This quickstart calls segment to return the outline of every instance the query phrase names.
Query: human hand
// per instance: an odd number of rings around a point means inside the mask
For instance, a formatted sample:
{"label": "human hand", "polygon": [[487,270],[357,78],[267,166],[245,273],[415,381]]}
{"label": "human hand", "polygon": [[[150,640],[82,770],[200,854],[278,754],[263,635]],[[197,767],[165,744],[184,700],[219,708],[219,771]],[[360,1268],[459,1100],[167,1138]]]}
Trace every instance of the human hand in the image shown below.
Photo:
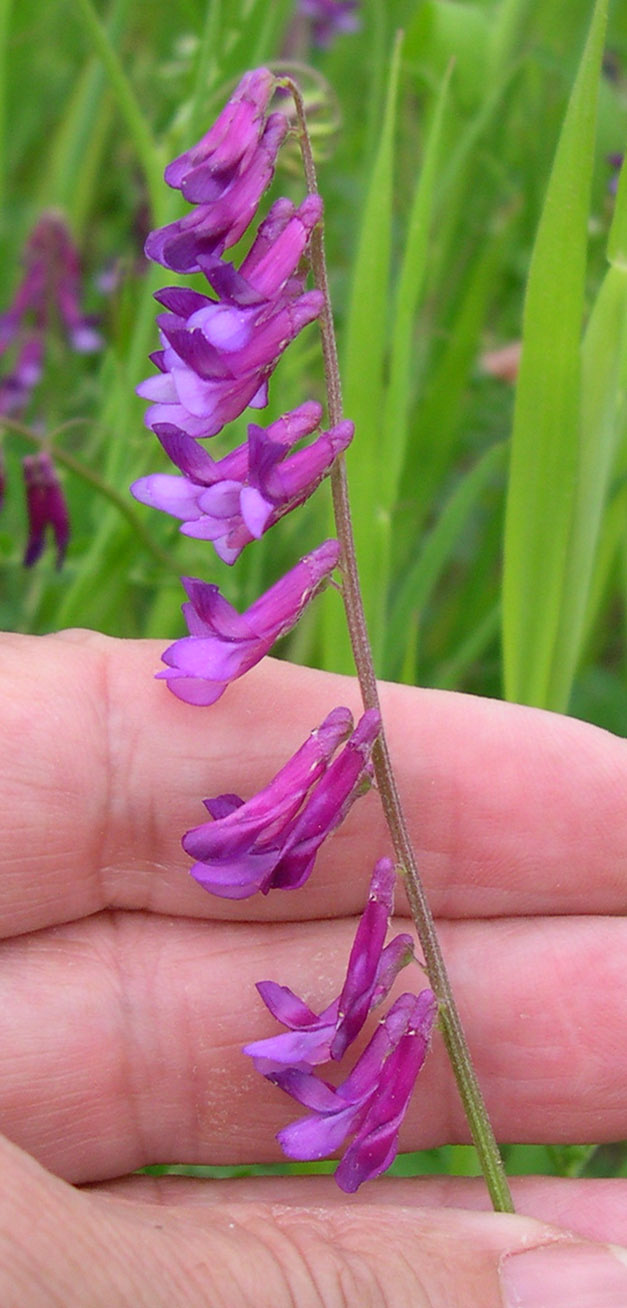
{"label": "human hand", "polygon": [[[482,1182],[451,1178],[376,1181],[348,1200],[327,1177],[251,1178],[221,1182],[130,1175],[148,1163],[239,1164],[278,1159],[274,1133],[294,1115],[294,1104],[255,1073],[240,1046],[276,1030],[254,989],[255,980],[271,976],[319,1006],[337,991],[374,860],[390,850],[375,794],[363,799],[322,852],[310,881],[301,891],[236,902],[211,898],[187,875],[180,834],[202,819],[201,798],[224,790],[250,794],[264,784],[335,704],[360,708],[353,682],[267,660],[206,712],[177,703],[151,675],[159,664],[160,645],[71,632],[54,638],[0,638],[0,923],[0,1126],[4,1184],[0,1201],[0,1303],[6,1308],[226,1307],[361,1304],[483,1308],[627,1304],[627,1253],[607,1254],[605,1241],[627,1244],[627,1183],[522,1179],[512,1186],[520,1217],[489,1214]],[[624,971],[627,886],[627,744],[585,724],[500,703],[403,687],[383,687],[383,711],[401,788],[467,1033],[496,1132],[502,1140],[601,1141],[627,1135]],[[405,1150],[468,1138],[450,1070],[437,1034],[400,1139]]]}

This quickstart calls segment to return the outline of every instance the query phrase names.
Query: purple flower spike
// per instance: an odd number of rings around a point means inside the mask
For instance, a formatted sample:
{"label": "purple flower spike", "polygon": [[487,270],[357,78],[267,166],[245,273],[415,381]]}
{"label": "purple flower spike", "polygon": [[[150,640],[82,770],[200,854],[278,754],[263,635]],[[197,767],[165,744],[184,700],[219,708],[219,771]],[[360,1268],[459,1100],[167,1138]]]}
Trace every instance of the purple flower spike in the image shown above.
{"label": "purple flower spike", "polygon": [[269,1078],[311,1111],[308,1116],[283,1128],[276,1136],[288,1158],[301,1161],[317,1160],[333,1154],[350,1135],[354,1135],[334,1175],[338,1185],[347,1193],[354,1193],[363,1182],[379,1175],[389,1167],[397,1153],[399,1132],[419,1072],[425,1061],[437,1008],[435,997],[430,989],[424,989],[418,997],[408,994],[401,995],[392,1006],[347,1079],[336,1088],[316,1077],[313,1073],[294,1068],[272,1072]]}
{"label": "purple flower spike", "polygon": [[310,402],[285,415],[265,430],[251,423],[248,428],[248,442],[216,462],[193,439],[171,427],[158,425],[157,432],[167,453],[186,475],[152,474],[136,481],[130,489],[137,500],[182,519],[181,531],[188,536],[212,541],[217,554],[227,564],[233,564],[246,545],[259,538],[284,515],[307,500],[331,469],[337,455],[348,447],[354,432],[353,423],[345,421],[319,436],[313,445],[289,456],[290,447],[304,435],[311,435],[323,412],[318,404]]}
{"label": "purple flower spike", "polygon": [[290,1029],[286,1033],[244,1046],[244,1052],[253,1058],[258,1071],[267,1076],[287,1065],[306,1070],[332,1059],[339,1060],[361,1030],[370,1011],[386,998],[397,974],[413,957],[412,939],[408,934],[399,935],[384,949],[384,941],[393,907],[393,894],[396,875],[392,860],[382,858],[375,867],[370,888],[370,896],[358,928],[350,955],[346,977],[340,996],[320,1014],[315,1014],[290,990],[271,981],[257,983],[257,989],[273,1016]]}
{"label": "purple flower spike", "polygon": [[69,519],[64,495],[56,474],[52,460],[48,454],[43,451],[23,459],[23,467],[29,527],[29,535],[23,562],[28,568],[37,561],[44,549],[46,527],[51,526],[57,548],[56,568],[62,567],[69,536]]}
{"label": "purple flower spike", "polygon": [[241,616],[221,594],[218,587],[192,578],[183,579],[189,598],[182,608],[191,634],[177,641],[165,651],[162,657],[168,669],[157,674],[179,698],[189,703],[208,705],[214,703],[222,694],[229,683],[238,678],[261,660],[278,638],[286,634],[299,619],[313,596],[329,578],[339,559],[339,546],[336,540],[328,540],[303,559],[264,594]]}
{"label": "purple flower spike", "polygon": [[372,710],[365,714],[337,757],[330,764],[331,750],[326,754],[322,775],[316,773],[303,791],[294,788],[294,805],[286,810],[284,792],[285,784],[293,785],[290,768],[301,769],[300,752],[264,791],[246,803],[234,795],[205,802],[215,820],[189,831],[182,841],[186,852],[198,861],[192,869],[192,875],[206,890],[225,898],[244,899],[260,890],[265,893],[274,888],[295,889],[304,883],[312,871],[319,848],[327,837],[341,822],[369,776],[369,755],[380,726],[379,714]]}

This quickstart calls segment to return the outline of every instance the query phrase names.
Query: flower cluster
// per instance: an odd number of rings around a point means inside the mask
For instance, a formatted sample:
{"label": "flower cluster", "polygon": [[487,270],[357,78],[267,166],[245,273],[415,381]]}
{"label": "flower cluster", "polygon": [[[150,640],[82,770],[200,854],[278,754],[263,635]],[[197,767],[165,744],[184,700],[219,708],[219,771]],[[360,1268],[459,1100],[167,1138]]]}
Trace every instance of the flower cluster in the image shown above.
{"label": "flower cluster", "polygon": [[[145,419],[178,472],[143,476],[131,489],[138,500],[175,516],[185,534],[210,541],[223,562],[233,564],[244,548],[311,496],[352,440],[354,426],[346,420],[321,431],[322,407],[310,400],[265,427],[251,421],[245,442],[216,460],[200,442],[213,437],[248,407],[260,409],[267,403],[268,382],[286,346],[322,312],[323,293],[305,288],[310,240],[323,212],[321,198],[313,192],[298,206],[281,197],[270,207],[238,268],[224,254],[241,239],[254,218],[290,125],[285,114],[270,107],[277,81],[266,68],[246,73],[210,131],[166,168],[166,180],[194,206],[185,216],[148,236],[146,254],[174,272],[203,274],[207,291],[178,286],[159,291],[161,347],[152,357],[158,373],[140,385],[138,392],[151,402]],[[395,865],[382,858],[373,872],[370,896],[357,931],[340,995],[318,1015],[290,990],[272,981],[259,982],[259,994],[286,1032],[245,1047],[261,1073],[310,1110],[309,1116],[281,1131],[278,1138],[288,1157],[314,1159],[333,1152],[350,1138],[336,1176],[341,1187],[351,1191],[386,1168],[396,1154],[400,1124],[428,1047],[436,1003],[431,991],[397,997],[347,1077],[335,1088],[313,1071],[325,1062],[342,1060],[374,1008],[388,996],[398,973],[414,956],[410,936],[400,935],[384,944],[394,901]],[[263,790],[248,799],[226,793],[204,800],[210,819],[185,834],[183,847],[193,860],[192,875],[205,890],[231,900],[301,887],[311,875],[320,848],[373,780],[371,753],[381,727],[379,712],[370,708],[355,726],[347,708],[334,708]],[[184,577],[187,599],[183,608],[189,634],[165,650],[160,674],[176,696],[191,704],[211,705],[294,625],[340,563],[339,543],[331,538],[315,547],[241,614],[212,583]]]}
{"label": "flower cluster", "polygon": [[[98,350],[102,343],[93,317],[84,313],[81,306],[81,271],[78,253],[64,220],[57,213],[46,213],[39,220],[28,239],[23,256],[23,274],[8,309],[0,317],[0,358],[10,358],[8,368],[0,378],[0,417],[19,418],[25,411],[42,376],[47,348],[51,336],[59,328],[70,350],[83,354]],[[56,544],[58,568],[62,565],[69,534],[69,519],[63,492],[50,454],[43,450],[22,460],[29,531],[23,562],[28,567],[38,559],[44,548],[46,527],[51,528]]]}

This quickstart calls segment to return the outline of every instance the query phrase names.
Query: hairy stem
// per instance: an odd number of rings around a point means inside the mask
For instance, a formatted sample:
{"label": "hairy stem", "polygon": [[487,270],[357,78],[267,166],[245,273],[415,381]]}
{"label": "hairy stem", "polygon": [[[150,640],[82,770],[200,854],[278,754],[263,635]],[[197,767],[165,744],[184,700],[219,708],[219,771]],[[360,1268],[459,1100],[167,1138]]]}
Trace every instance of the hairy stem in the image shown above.
{"label": "hairy stem", "polygon": [[[401,868],[409,904],[424,957],[430,983],[438,1001],[440,1026],[493,1207],[496,1211],[513,1212],[514,1207],[498,1146],[485,1105],[450,984],[431,911],[418,869],[391,762],[383,726],[372,754],[377,783],[396,858]],[[381,707],[363,606],[353,535],[345,458],[341,454],[336,460],[330,476],[337,534],[341,549],[342,591],[359,684],[365,709]],[[318,224],[311,237],[311,260],[316,287],[323,292],[324,303],[320,316],[321,337],[328,397],[329,424],[334,426],[342,420],[342,398],[337,349],[329,291],[322,225]],[[316,172],[306,121],[304,103],[298,86],[289,78],[280,79],[293,95],[298,121],[300,142],[308,191],[317,192]]]}

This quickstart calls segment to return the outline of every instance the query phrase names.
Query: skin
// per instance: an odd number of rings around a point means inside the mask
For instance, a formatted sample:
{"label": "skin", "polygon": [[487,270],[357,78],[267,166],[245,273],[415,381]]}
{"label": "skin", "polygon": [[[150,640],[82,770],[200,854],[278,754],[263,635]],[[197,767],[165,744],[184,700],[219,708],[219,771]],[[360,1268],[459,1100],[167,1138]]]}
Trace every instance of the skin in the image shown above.
{"label": "skin", "polygon": [[[254,989],[255,979],[275,978],[321,1009],[339,989],[373,863],[390,849],[374,791],[361,801],[321,855],[305,888],[234,903],[211,898],[189,878],[180,834],[203,820],[202,798],[226,791],[249,795],[265,784],[332,707],[343,703],[360,712],[356,686],[346,679],[266,660],[207,710],[182,705],[154,678],[163,646],[72,631],[45,638],[0,636],[0,1120],[6,1137],[0,1141],[0,1302],[8,1308],[119,1308],[216,1308],[341,1306],[498,1308],[505,1302],[503,1269],[522,1249],[559,1245],[574,1259],[609,1241],[627,1246],[627,1182],[522,1178],[513,1185],[516,1216],[492,1215],[480,1180],[378,1180],[348,1198],[326,1177],[267,1178],[222,1182],[131,1175],[148,1163],[235,1164],[277,1160],[276,1130],[299,1115],[299,1107],[254,1072],[240,1045],[277,1031]],[[623,982],[627,935],[627,743],[586,724],[520,707],[442,692],[383,686],[383,709],[399,782],[470,1044],[497,1134],[502,1140],[602,1142],[627,1136],[627,991]],[[468,1139],[438,1033],[400,1138],[403,1151]],[[421,988],[425,978],[416,967],[401,977],[399,990]],[[400,893],[396,929],[408,928]]]}

